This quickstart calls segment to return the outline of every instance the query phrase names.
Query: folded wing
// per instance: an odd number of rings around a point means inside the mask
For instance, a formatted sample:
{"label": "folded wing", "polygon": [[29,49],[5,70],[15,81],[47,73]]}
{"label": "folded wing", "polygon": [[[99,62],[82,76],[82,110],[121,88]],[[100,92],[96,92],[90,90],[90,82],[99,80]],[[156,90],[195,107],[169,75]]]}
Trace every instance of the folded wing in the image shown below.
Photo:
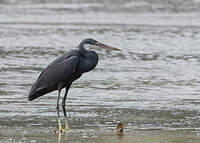
{"label": "folded wing", "polygon": [[40,75],[36,82],[32,85],[30,92],[28,96],[29,101],[30,101],[43,95],[58,89],[59,82],[60,83],[64,83],[68,81],[73,74],[76,69],[77,65],[78,65],[79,59],[77,56],[73,56],[69,57],[60,62],[54,64],[50,64]]}

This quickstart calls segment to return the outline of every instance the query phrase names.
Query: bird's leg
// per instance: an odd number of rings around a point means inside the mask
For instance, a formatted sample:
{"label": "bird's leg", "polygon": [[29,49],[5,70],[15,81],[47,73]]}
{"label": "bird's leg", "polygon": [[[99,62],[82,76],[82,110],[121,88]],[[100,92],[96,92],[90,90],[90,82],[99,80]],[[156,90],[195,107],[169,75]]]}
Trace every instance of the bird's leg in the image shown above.
{"label": "bird's leg", "polygon": [[69,126],[68,125],[66,111],[65,107],[66,95],[63,99],[62,104],[63,111],[65,119],[66,132],[67,131],[69,131]]}
{"label": "bird's leg", "polygon": [[62,102],[62,106],[65,119],[66,132],[68,132],[70,130],[68,125],[66,111],[65,107],[66,103],[66,100],[68,92],[69,89],[71,85],[70,85],[66,87],[66,91]]}
{"label": "bird's leg", "polygon": [[56,106],[57,112],[58,120],[59,130],[58,128],[59,132],[61,132],[62,134],[63,131],[60,119],[59,108],[59,101],[61,89],[58,89],[58,93],[57,104],[57,108]]}

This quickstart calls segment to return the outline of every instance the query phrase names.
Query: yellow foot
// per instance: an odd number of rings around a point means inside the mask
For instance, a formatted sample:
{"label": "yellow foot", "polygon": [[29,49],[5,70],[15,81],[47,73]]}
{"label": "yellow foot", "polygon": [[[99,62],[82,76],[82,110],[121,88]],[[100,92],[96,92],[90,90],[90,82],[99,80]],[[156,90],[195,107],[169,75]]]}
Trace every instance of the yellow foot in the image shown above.
{"label": "yellow foot", "polygon": [[59,127],[59,133],[63,133],[64,131],[62,127]]}
{"label": "yellow foot", "polygon": [[67,132],[69,132],[70,129],[68,125],[67,119],[65,118],[66,131]]}
{"label": "yellow foot", "polygon": [[63,130],[60,119],[58,119],[59,129],[58,128],[59,132],[59,133],[63,133],[64,130]]}
{"label": "yellow foot", "polygon": [[70,130],[70,129],[66,124],[66,132],[69,132]]}

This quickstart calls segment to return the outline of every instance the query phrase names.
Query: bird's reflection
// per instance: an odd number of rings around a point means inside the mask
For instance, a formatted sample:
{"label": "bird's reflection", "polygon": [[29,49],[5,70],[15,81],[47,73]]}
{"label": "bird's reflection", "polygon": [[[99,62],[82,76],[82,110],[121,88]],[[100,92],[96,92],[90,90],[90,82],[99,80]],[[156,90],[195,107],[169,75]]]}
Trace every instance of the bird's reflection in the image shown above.
{"label": "bird's reflection", "polygon": [[60,143],[62,138],[62,133],[60,132],[58,132],[58,143]]}

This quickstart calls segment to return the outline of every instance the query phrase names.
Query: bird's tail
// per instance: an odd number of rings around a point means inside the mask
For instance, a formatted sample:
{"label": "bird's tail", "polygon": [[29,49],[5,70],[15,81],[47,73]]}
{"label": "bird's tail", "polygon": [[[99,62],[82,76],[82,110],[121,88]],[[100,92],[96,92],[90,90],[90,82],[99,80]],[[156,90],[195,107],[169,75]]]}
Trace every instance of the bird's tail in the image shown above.
{"label": "bird's tail", "polygon": [[[24,95],[24,96],[28,96],[28,100],[29,98],[29,93],[30,95],[31,88],[26,88]],[[29,100],[29,101],[30,101],[31,100]]]}
{"label": "bird's tail", "polygon": [[34,84],[33,84],[28,95],[28,100],[31,101],[43,95],[44,95],[44,89],[40,88],[41,89],[36,89],[34,88]]}
{"label": "bird's tail", "polygon": [[35,90],[34,85],[34,83],[28,95],[28,100],[31,101],[41,96],[53,91],[57,89],[55,88],[56,89],[52,88],[46,88],[44,87],[40,88],[36,88]]}
{"label": "bird's tail", "polygon": [[28,98],[29,101],[31,101],[43,95],[42,93],[41,95],[42,89],[43,88],[38,88],[40,89],[36,88],[36,83],[34,83],[31,87],[29,91]]}
{"label": "bird's tail", "polygon": [[28,96],[28,100],[31,101],[36,98],[33,97],[35,97],[34,94],[34,83],[29,90]]}
{"label": "bird's tail", "polygon": [[36,98],[38,98],[33,95],[35,94],[29,93],[28,96],[28,100],[31,101],[35,99]]}

